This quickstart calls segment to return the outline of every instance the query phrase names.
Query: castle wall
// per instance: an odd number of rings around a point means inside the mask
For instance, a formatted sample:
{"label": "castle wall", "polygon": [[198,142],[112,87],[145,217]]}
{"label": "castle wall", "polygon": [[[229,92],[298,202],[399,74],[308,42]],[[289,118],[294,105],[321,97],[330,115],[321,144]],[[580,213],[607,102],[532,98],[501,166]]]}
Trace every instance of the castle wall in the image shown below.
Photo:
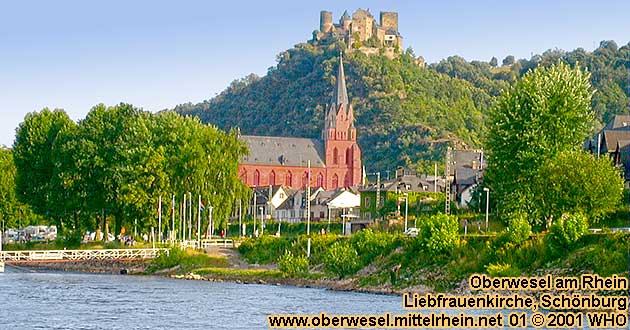
{"label": "castle wall", "polygon": [[320,14],[320,31],[324,33],[328,33],[332,31],[333,29],[333,16],[332,12],[326,11],[321,11]]}

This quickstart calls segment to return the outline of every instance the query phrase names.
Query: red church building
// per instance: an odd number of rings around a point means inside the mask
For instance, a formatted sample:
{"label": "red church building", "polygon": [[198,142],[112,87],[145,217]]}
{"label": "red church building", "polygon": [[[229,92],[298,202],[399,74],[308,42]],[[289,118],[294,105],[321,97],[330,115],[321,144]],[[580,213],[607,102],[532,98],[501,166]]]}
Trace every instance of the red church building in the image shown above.
{"label": "red church building", "polygon": [[332,101],[325,114],[325,121],[321,139],[296,138],[291,137],[251,136],[241,136],[242,140],[248,144],[250,153],[242,159],[239,168],[239,178],[250,187],[276,185],[281,185],[293,188],[302,188],[307,185],[308,177],[308,164],[310,160],[311,172],[311,187],[321,187],[326,190],[333,190],[340,187],[348,187],[360,185],[362,181],[361,151],[357,143],[357,137],[352,106],[349,101],[346,88],[342,57],[340,55],[336,85]]}

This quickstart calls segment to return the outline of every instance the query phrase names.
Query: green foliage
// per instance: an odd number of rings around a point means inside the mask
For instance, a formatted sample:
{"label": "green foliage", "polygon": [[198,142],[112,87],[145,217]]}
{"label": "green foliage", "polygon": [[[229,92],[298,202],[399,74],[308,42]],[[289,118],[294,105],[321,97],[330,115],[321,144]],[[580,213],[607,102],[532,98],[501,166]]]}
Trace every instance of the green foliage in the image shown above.
{"label": "green foliage", "polygon": [[373,260],[379,256],[384,256],[389,254],[397,245],[397,236],[386,232],[376,232],[368,228],[369,229],[362,230],[354,234],[350,239],[350,244],[355,247],[356,250],[361,259],[364,266],[370,264]]}
{"label": "green foliage", "polygon": [[173,247],[166,251],[161,251],[156,258],[152,259],[147,271],[150,273],[154,272],[158,270],[171,268],[179,265],[186,255],[185,251],[177,247]]}
{"label": "green foliage", "polygon": [[[551,218],[548,200],[540,200],[540,193],[549,185],[547,177],[542,177],[541,169],[548,160],[556,158],[560,153],[579,149],[592,128],[593,115],[590,109],[591,93],[588,74],[561,63],[547,68],[538,68],[526,74],[519,83],[501,96],[496,108],[491,112],[490,118],[491,126],[487,144],[490,161],[484,177],[484,182],[490,187],[498,208],[504,212],[526,212],[530,217],[530,221],[539,222]],[[551,212],[558,211],[552,208]]]}
{"label": "green foliage", "polygon": [[210,256],[206,254],[191,250],[184,250],[177,247],[172,247],[167,252],[163,251],[154,259],[151,262],[147,269],[148,274],[160,270],[167,269],[179,266],[178,272],[187,272],[200,267],[223,267],[227,266],[227,260],[224,258]]}
{"label": "green foliage", "polygon": [[582,151],[567,151],[559,153],[555,158],[548,159],[540,168],[536,177],[532,178],[535,183],[533,187],[533,203],[545,206],[538,209],[537,213],[548,219],[556,219],[566,212],[582,212],[590,219],[595,222],[609,214],[615,212],[620,204],[623,194],[623,179],[620,172],[608,157],[602,157],[598,159],[593,155]]}
{"label": "green foliage", "polygon": [[421,220],[420,229],[420,234],[418,239],[426,251],[435,256],[445,254],[449,252],[457,245],[459,228],[458,217],[439,214]]}
{"label": "green foliage", "polygon": [[570,249],[574,247],[576,242],[588,231],[588,219],[584,214],[578,213],[573,214],[565,214],[551,226],[550,231],[547,238],[552,247],[563,249]]}
{"label": "green foliage", "polygon": [[18,129],[14,150],[17,171],[16,184],[19,196],[40,214],[53,219],[61,231],[68,229],[78,231],[103,229],[113,222],[110,227],[117,236],[125,228],[129,231],[136,219],[140,230],[144,232],[157,225],[156,211],[159,195],[163,198],[162,216],[166,219],[170,209],[167,205],[173,193],[179,201],[186,191],[195,197],[201,194],[207,205],[223,205],[214,209],[213,216],[218,223],[224,221],[237,200],[247,198],[247,189],[237,177],[238,160],[246,151],[244,144],[238,140],[236,132],[223,132],[212,126],[202,124],[198,119],[182,117],[172,112],[153,114],[126,104],[108,107],[101,104],[92,108],[85,119],[75,125],[62,110],[48,111],[29,114]]}
{"label": "green foliage", "polygon": [[326,250],[324,257],[324,266],[327,271],[336,275],[342,278],[356,273],[361,268],[361,261],[355,249],[351,245],[346,242],[336,242]]}
{"label": "green foliage", "polygon": [[519,245],[529,239],[532,232],[531,226],[527,218],[527,215],[523,213],[517,213],[510,216],[508,222],[508,228],[501,235],[505,235],[507,240],[517,245]]}
{"label": "green foliage", "polygon": [[520,276],[520,271],[512,265],[508,264],[503,264],[500,263],[496,264],[490,264],[486,266],[486,271],[489,276],[494,277],[513,277]]}
{"label": "green foliage", "polygon": [[285,251],[289,249],[291,245],[291,240],[283,237],[278,237],[266,235],[263,235],[257,238],[249,238],[242,242],[238,249],[240,253],[248,262],[253,263],[268,264],[277,261],[278,257],[282,255]]}
{"label": "green foliage", "polygon": [[290,251],[285,251],[285,254],[281,256],[278,260],[278,269],[287,275],[293,276],[299,274],[307,273],[309,265],[308,259],[302,255],[298,256],[294,256]]}

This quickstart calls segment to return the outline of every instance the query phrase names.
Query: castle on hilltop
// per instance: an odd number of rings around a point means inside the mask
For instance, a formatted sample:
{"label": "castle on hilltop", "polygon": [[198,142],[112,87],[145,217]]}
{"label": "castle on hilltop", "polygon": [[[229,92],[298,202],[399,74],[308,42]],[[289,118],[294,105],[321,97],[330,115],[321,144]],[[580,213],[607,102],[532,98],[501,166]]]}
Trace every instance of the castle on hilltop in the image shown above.
{"label": "castle on hilltop", "polygon": [[343,40],[347,46],[349,51],[355,50],[359,50],[367,54],[378,54],[380,49],[384,49],[386,55],[390,57],[394,56],[402,50],[402,37],[398,30],[398,12],[380,12],[380,19],[378,23],[369,11],[370,10],[358,9],[352,14],[351,18],[346,10],[341,17],[338,24],[333,24],[333,16],[332,12],[326,11],[321,11],[320,16],[320,29],[313,32],[313,41],[322,43]]}

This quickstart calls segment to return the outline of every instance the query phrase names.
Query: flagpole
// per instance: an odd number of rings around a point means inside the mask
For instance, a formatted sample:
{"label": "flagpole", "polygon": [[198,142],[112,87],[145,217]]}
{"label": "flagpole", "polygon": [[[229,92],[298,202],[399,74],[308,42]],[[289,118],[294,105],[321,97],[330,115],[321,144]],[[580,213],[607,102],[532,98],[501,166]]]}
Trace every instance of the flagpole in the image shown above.
{"label": "flagpole", "polygon": [[182,222],[182,242],[186,240],[186,196],[187,198],[186,193],[184,193],[183,198],[183,203]]}
{"label": "flagpole", "polygon": [[161,194],[159,197],[158,217],[158,238],[161,242],[162,238],[162,203]]}
{"label": "flagpole", "polygon": [[197,239],[199,248],[201,249],[201,237],[200,233],[201,225],[201,195],[199,195],[198,200],[199,209],[198,207],[197,227]]}
{"label": "flagpole", "polygon": [[193,193],[189,192],[189,209],[188,228],[188,239],[191,240],[192,240],[192,205],[193,207],[192,200],[192,194]]}
{"label": "flagpole", "polygon": [[172,194],[172,206],[171,210],[172,220],[172,224],[170,236],[171,240],[171,244],[173,244],[175,237],[175,213],[174,215],[175,209],[175,194]]}

